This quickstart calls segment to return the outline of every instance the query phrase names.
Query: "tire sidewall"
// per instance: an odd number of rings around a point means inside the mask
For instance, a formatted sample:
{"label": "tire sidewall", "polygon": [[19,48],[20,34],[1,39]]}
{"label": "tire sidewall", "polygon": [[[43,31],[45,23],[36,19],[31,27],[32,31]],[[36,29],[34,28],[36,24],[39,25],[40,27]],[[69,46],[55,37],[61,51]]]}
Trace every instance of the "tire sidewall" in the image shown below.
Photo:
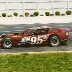
{"label": "tire sidewall", "polygon": [[[54,35],[52,35],[49,40],[49,45],[53,47],[56,47],[60,45],[60,40],[58,36]],[[52,41],[53,37],[56,37],[57,43],[54,44]]]}
{"label": "tire sidewall", "polygon": [[[2,47],[6,49],[8,49],[12,48],[12,41],[10,38],[6,38],[2,39]],[[10,41],[11,43],[8,45],[5,44],[5,41]]]}

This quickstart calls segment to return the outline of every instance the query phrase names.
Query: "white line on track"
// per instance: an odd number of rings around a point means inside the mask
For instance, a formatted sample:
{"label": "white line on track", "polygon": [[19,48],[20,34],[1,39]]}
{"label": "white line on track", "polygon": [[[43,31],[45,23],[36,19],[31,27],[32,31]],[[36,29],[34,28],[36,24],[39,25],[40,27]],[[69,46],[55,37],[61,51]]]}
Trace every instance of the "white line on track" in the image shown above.
{"label": "white line on track", "polygon": [[16,52],[11,53],[13,52],[9,53],[0,53],[0,55],[9,55],[7,54],[18,55],[27,53],[30,54],[42,54],[55,53],[72,53],[72,49],[71,51],[52,51],[40,52],[20,52],[14,53]]}

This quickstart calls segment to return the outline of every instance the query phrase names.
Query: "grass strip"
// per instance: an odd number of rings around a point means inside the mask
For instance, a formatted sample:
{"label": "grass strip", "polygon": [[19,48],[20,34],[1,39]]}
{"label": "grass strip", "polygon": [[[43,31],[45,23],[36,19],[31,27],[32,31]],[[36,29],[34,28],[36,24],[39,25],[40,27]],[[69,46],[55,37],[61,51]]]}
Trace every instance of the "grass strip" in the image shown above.
{"label": "grass strip", "polygon": [[72,72],[72,53],[49,53],[43,54],[45,53],[41,54],[30,54],[24,53],[26,54],[14,55],[0,55],[0,72]]}

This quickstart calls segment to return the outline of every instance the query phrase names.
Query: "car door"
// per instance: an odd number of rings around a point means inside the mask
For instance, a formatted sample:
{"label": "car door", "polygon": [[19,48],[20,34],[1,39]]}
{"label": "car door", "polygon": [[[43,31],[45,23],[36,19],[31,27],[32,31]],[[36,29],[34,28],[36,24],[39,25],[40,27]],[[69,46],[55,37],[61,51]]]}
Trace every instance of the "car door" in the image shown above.
{"label": "car door", "polygon": [[33,45],[37,44],[38,38],[38,33],[37,29],[31,29],[29,30],[24,32],[22,39],[22,42],[31,43],[29,44]]}
{"label": "car door", "polygon": [[33,32],[31,38],[30,37],[31,43],[32,44],[41,44],[48,39],[47,32],[45,29],[37,29],[37,30]]}
{"label": "car door", "polygon": [[[24,32],[24,36],[22,38],[22,42],[30,43],[32,45],[41,44],[45,41],[46,41],[48,37],[47,38],[47,34],[45,30],[43,29],[34,29],[36,30],[32,29],[34,30],[28,30],[25,34]],[[25,37],[25,35],[26,35],[26,36]]]}

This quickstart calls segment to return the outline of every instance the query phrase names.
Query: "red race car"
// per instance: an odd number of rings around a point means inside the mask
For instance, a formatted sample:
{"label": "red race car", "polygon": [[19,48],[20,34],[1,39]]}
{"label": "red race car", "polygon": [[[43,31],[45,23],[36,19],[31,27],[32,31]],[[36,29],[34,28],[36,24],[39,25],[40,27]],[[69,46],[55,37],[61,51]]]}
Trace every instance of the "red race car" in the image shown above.
{"label": "red race car", "polygon": [[64,44],[66,44],[68,39],[69,39],[69,35],[68,31],[67,31],[62,28],[54,28],[46,26],[41,26],[43,27],[36,27],[30,28],[20,33],[7,34],[6,36],[6,34],[2,34],[0,37],[0,46],[3,48],[12,48],[14,46],[32,46],[45,45],[49,45],[54,47],[58,46],[63,43]]}

